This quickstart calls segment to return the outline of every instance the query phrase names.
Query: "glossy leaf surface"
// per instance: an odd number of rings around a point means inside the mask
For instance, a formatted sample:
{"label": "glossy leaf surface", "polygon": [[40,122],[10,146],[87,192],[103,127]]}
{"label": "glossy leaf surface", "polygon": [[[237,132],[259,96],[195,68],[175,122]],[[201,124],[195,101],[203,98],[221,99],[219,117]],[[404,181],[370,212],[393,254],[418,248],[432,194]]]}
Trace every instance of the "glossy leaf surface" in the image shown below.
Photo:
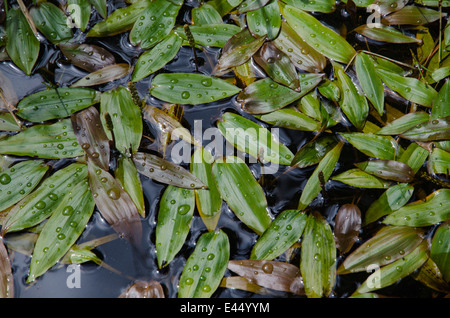
{"label": "glossy leaf surface", "polygon": [[446,282],[450,282],[450,248],[449,244],[450,236],[450,227],[448,222],[445,222],[438,227],[433,237],[431,246],[430,251],[430,257],[436,264],[439,268],[442,273],[443,277]]}
{"label": "glossy leaf surface", "polygon": [[29,12],[38,30],[43,33],[48,40],[55,44],[61,42],[71,39],[73,35],[72,30],[68,26],[68,20],[66,15],[55,5],[49,2],[43,2],[38,5],[31,8]]}

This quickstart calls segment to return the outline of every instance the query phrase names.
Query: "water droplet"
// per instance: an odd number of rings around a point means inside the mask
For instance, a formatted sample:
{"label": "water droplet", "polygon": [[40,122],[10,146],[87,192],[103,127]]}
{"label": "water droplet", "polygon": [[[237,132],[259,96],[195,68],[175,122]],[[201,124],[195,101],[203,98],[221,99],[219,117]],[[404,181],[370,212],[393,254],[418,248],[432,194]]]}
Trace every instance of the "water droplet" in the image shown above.
{"label": "water droplet", "polygon": [[2,174],[0,177],[0,183],[4,185],[9,184],[11,181],[11,177],[7,174]]}
{"label": "water droplet", "polygon": [[216,257],[215,256],[213,253],[210,253],[209,255],[208,253],[207,260],[212,260]]}
{"label": "water droplet", "polygon": [[194,281],[192,278],[187,278],[185,281],[186,285],[192,285]]}
{"label": "water droplet", "polygon": [[262,266],[262,270],[267,274],[271,274],[273,271],[273,265],[270,263],[266,263]]}
{"label": "water droplet", "polygon": [[66,236],[63,234],[61,233],[57,235],[57,237],[60,241],[61,240],[65,239]]}
{"label": "water droplet", "polygon": [[46,207],[46,203],[44,201],[40,201],[36,203],[35,206],[37,209],[41,210],[45,208]]}
{"label": "water droplet", "polygon": [[64,216],[68,216],[72,214],[74,210],[72,206],[69,206],[65,207],[62,213]]}
{"label": "water droplet", "polygon": [[210,292],[211,290],[210,286],[209,285],[205,285],[205,287],[204,285],[202,289],[203,291],[204,292]]}
{"label": "water droplet", "polygon": [[107,191],[108,195],[112,200],[116,200],[120,198],[120,193],[119,189],[114,188]]}
{"label": "water droplet", "polygon": [[184,215],[189,212],[190,208],[190,206],[185,204],[186,205],[183,205],[179,206],[177,211],[180,215]]}
{"label": "water droplet", "polygon": [[183,91],[181,95],[182,98],[184,99],[188,99],[190,97],[190,93],[187,91]]}

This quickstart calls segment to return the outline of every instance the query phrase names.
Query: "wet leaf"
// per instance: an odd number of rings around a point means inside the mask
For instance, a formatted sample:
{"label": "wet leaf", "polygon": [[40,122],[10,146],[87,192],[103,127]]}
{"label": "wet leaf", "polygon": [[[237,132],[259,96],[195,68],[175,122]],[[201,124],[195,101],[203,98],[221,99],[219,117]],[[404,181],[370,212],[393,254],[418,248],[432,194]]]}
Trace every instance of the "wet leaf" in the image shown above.
{"label": "wet leaf", "polygon": [[19,231],[23,229],[33,227],[49,217],[65,198],[66,194],[73,191],[75,185],[87,178],[87,168],[85,164],[78,163],[74,163],[64,168],[56,171],[52,175],[48,177],[32,192],[17,204],[9,211],[2,224],[2,235],[11,232]]}
{"label": "wet leaf", "polygon": [[265,42],[259,50],[253,57],[255,61],[266,73],[270,78],[276,82],[286,86],[297,91],[301,90],[299,78],[295,67],[287,55],[286,55],[270,42]]}
{"label": "wet leaf", "polygon": [[239,13],[243,13],[251,11],[256,10],[266,5],[270,0],[243,0],[237,8],[237,12]]}
{"label": "wet leaf", "polygon": [[55,5],[49,2],[43,2],[37,6],[33,6],[29,11],[30,14],[37,28],[48,40],[54,44],[66,41],[72,38],[73,36],[72,30],[67,26],[69,25],[67,17],[62,10]]}
{"label": "wet leaf", "polygon": [[167,266],[181,249],[185,241],[190,229],[190,225],[192,220],[195,207],[195,192],[191,190],[169,185],[165,190],[160,201],[159,206],[156,230],[156,247],[158,266],[160,268]]}
{"label": "wet leaf", "polygon": [[67,0],[67,10],[72,20],[72,23],[82,31],[84,32],[88,25],[91,15],[91,4],[89,0]]}
{"label": "wet leaf", "polygon": [[289,263],[285,262],[262,260],[230,260],[228,265],[229,270],[245,278],[249,281],[263,287],[288,292],[295,294],[303,295],[304,293],[302,278],[298,267]]}
{"label": "wet leaf", "polygon": [[326,183],[331,176],[339,159],[343,145],[344,143],[340,142],[327,152],[327,154],[321,160],[308,180],[302,191],[298,206],[298,209],[302,210],[306,208],[317,196],[322,190],[321,177],[318,176],[322,174],[323,180]]}
{"label": "wet leaf", "polygon": [[424,201],[420,200],[410,203],[393,212],[384,219],[383,223],[387,224],[420,227],[432,225],[446,220],[450,218],[450,208],[447,203],[450,197],[450,189],[440,189],[427,196]]}
{"label": "wet leaf", "polygon": [[110,150],[109,141],[103,128],[98,110],[94,107],[90,107],[71,116],[72,125],[79,144],[85,152],[89,159],[106,171],[109,170],[110,156]]}
{"label": "wet leaf", "polygon": [[168,63],[173,60],[176,55],[181,47],[182,41],[180,37],[173,33],[172,33],[163,40],[157,44],[151,49],[143,53],[136,62],[134,70],[132,74],[131,80],[134,82],[138,81],[146,77],[164,67]]}
{"label": "wet leaf", "polygon": [[269,113],[282,108],[296,101],[316,87],[322,80],[323,74],[304,73],[299,75],[301,91],[297,92],[283,85],[280,85],[269,78],[265,78],[257,81],[248,86],[237,95],[237,100],[245,112],[253,114],[262,114]]}
{"label": "wet leaf", "polygon": [[351,133],[340,133],[345,139],[357,149],[368,156],[375,158],[387,160],[394,160],[397,156],[399,151],[397,148],[398,146],[391,141],[388,137],[380,136],[371,133],[366,134],[358,132]]}
{"label": "wet leaf", "polygon": [[129,195],[122,187],[119,181],[112,176],[109,172],[102,169],[93,162],[88,160],[88,171],[89,185],[91,190],[97,207],[105,221],[117,232],[135,245],[139,244],[142,237],[142,228],[139,211]]}
{"label": "wet leaf", "polygon": [[429,152],[425,149],[418,145],[417,143],[413,142],[407,148],[401,155],[398,159],[398,161],[404,162],[406,164],[412,169],[414,173],[418,173],[417,172],[422,166],[427,158],[429,154]]}
{"label": "wet leaf", "polygon": [[448,222],[445,222],[438,227],[433,237],[430,249],[430,257],[436,264],[440,270],[442,274],[444,279],[447,283],[450,282],[450,244],[449,246],[450,238],[450,226]]}
{"label": "wet leaf", "polygon": [[5,25],[6,31],[6,51],[13,62],[18,67],[27,75],[30,75],[38,58],[40,50],[40,43],[34,34],[23,13],[19,8],[10,8],[7,13],[7,17]]}
{"label": "wet leaf", "polygon": [[139,152],[133,154],[133,160],[139,173],[156,181],[175,186],[183,188],[194,189],[206,188],[206,185],[198,178],[182,167],[169,161],[163,159],[155,155]]}
{"label": "wet leaf", "polygon": [[10,113],[8,112],[0,112],[0,131],[19,131],[22,129],[21,128],[18,124],[15,117]]}
{"label": "wet leaf", "polygon": [[70,63],[86,71],[91,73],[99,70],[104,67],[112,65],[116,63],[114,55],[104,48],[97,45],[84,43],[82,44],[60,44],[59,47],[62,53],[63,53]]}
{"label": "wet leaf", "polygon": [[283,15],[288,23],[295,31],[299,36],[313,46],[317,48],[317,51],[334,61],[345,63],[349,63],[356,52],[352,46],[342,37],[333,30],[325,26],[318,20],[310,14],[287,4],[282,10]]}
{"label": "wet leaf", "polygon": [[291,165],[299,168],[303,168],[319,163],[329,151],[335,147],[337,143],[337,141],[334,137],[330,136],[323,136],[309,142],[300,148],[295,155],[293,161],[292,159]]}
{"label": "wet leaf", "polygon": [[385,180],[365,172],[357,168],[355,169],[350,169],[335,176],[332,179],[336,181],[339,181],[348,185],[359,188],[366,188],[385,189],[391,186],[392,182]]}
{"label": "wet leaf", "polygon": [[164,291],[160,283],[156,281],[137,281],[130,286],[123,292],[121,294],[118,298],[165,298]]}
{"label": "wet leaf", "polygon": [[438,148],[434,148],[431,153],[429,158],[427,162],[427,167],[429,175],[430,174],[439,174],[448,175],[450,172],[450,153],[444,150]]}
{"label": "wet leaf", "polygon": [[408,43],[420,43],[421,41],[413,37],[406,35],[394,28],[389,26],[385,26],[378,23],[375,28],[367,24],[365,25],[361,25],[354,29],[354,31],[372,40],[384,42],[397,44]]}
{"label": "wet leaf", "polygon": [[118,161],[117,169],[114,172],[115,176],[122,186],[124,190],[128,193],[135,204],[141,216],[145,218],[145,207],[144,196],[141,181],[139,177],[137,169],[134,163],[129,157],[121,156]]}
{"label": "wet leaf", "polygon": [[354,204],[343,204],[339,209],[334,220],[335,224],[333,232],[336,240],[336,246],[343,255],[350,251],[356,241],[358,240],[361,228],[361,212],[358,206]]}
{"label": "wet leaf", "polygon": [[253,247],[251,254],[250,259],[261,260],[273,260],[284,252],[300,239],[306,224],[307,216],[306,214],[299,210],[286,210],[282,212],[274,219],[266,230],[256,242]]}
{"label": "wet leaf", "polygon": [[345,259],[338,269],[337,274],[345,274],[372,270],[375,267],[380,267],[391,263],[406,256],[418,246],[423,240],[423,234],[418,230],[413,228],[400,226],[385,226],[379,230],[376,234],[366,241],[348,256]]}
{"label": "wet leaf", "polygon": [[328,223],[317,211],[308,216],[308,218],[302,240],[300,268],[304,283],[306,295],[310,298],[315,298],[326,297],[330,294],[334,287],[336,275],[336,247],[332,231]]}
{"label": "wet leaf", "polygon": [[244,290],[249,292],[261,295],[266,295],[271,293],[265,288],[256,284],[251,282],[251,281],[244,277],[238,276],[227,276],[222,278],[222,280],[219,286],[219,287]]}
{"label": "wet leaf", "polygon": [[74,186],[73,191],[68,193],[54,211],[44,226],[38,237],[33,253],[27,282],[32,282],[38,277],[42,275],[59,261],[80,236],[93,213],[95,204],[86,178]]}
{"label": "wet leaf", "polygon": [[203,148],[199,148],[193,153],[192,160],[190,167],[191,173],[201,180],[208,188],[207,190],[199,189],[195,190],[196,203],[197,209],[204,223],[209,231],[213,231],[215,230],[220,216],[222,204],[222,199],[216,185],[212,175],[212,166],[214,159],[208,149]]}
{"label": "wet leaf", "polygon": [[[222,48],[232,36],[236,34],[242,30],[238,26],[231,24],[227,24],[220,23],[216,24],[192,25],[188,27],[194,38],[195,43],[207,47],[217,47]],[[184,31],[184,27],[178,27],[174,30],[176,34],[185,40],[188,40]]]}
{"label": "wet leaf", "polygon": [[272,221],[268,211],[267,201],[265,196],[263,190],[254,177],[249,168],[243,160],[237,157],[226,157],[217,159],[213,164],[212,169],[214,179],[223,200],[227,203],[229,207],[243,223],[260,235],[266,230]]}
{"label": "wet leaf", "polygon": [[385,16],[381,21],[383,24],[392,25],[422,25],[431,23],[437,20],[441,17],[445,16],[445,14],[442,14],[438,11],[429,8],[416,6],[417,5],[409,5],[391,14]]}
{"label": "wet leaf", "polygon": [[354,164],[359,168],[364,171],[368,173],[376,176],[383,179],[395,181],[400,182],[411,182],[414,178],[414,173],[412,169],[406,164],[402,162],[398,161],[390,160],[370,160]]}
{"label": "wet leaf", "polygon": [[105,0],[89,0],[91,4],[91,6],[92,4],[103,19],[107,18],[107,1]]}
{"label": "wet leaf", "polygon": [[[143,126],[141,112],[140,108],[134,102],[131,94],[129,90],[122,86],[116,88],[103,93],[102,94],[100,105],[100,112],[101,120],[105,129],[106,134],[110,140],[114,140],[116,149],[123,154],[127,154],[130,150],[133,153],[138,150],[142,136]],[[111,120],[112,127],[108,127],[106,116],[108,113]]]}
{"label": "wet leaf", "polygon": [[14,282],[11,265],[11,261],[9,256],[8,251],[2,239],[0,243],[0,274],[1,272],[0,279],[0,298],[14,298]]}
{"label": "wet leaf", "polygon": [[170,1],[162,0],[153,0],[148,7],[143,10],[134,24],[129,37],[132,45],[138,45],[142,48],[151,48],[166,37],[168,35],[175,25],[175,21],[181,6]]}
{"label": "wet leaf", "polygon": [[373,202],[371,204],[365,213],[364,224],[366,225],[375,221],[386,215],[387,215],[405,205],[410,199],[414,191],[414,187],[407,183],[400,183],[389,188],[377,199]]}
{"label": "wet leaf", "polygon": [[133,68],[126,63],[121,63],[117,64],[112,64],[104,67],[85,76],[77,81],[70,86],[72,87],[76,87],[95,86],[105,84],[124,77],[132,72]]}
{"label": "wet leaf", "polygon": [[0,173],[0,211],[2,211],[18,202],[30,193],[39,183],[42,178],[43,178],[49,167],[48,166],[44,166],[42,161],[34,160],[26,160],[17,163]]}
{"label": "wet leaf", "polygon": [[253,115],[258,119],[265,122],[276,126],[281,127],[303,131],[318,131],[322,127],[321,123],[307,116],[294,107],[287,107],[268,113],[260,115]]}
{"label": "wet leaf", "polygon": [[34,122],[40,122],[52,119],[56,119],[68,117],[72,114],[97,103],[100,101],[100,93],[95,90],[87,88],[57,88],[42,91],[26,96],[19,102],[18,107],[17,115],[26,120]]}
{"label": "wet leaf", "polygon": [[407,255],[390,264],[378,269],[368,277],[366,281],[358,287],[354,294],[364,293],[390,286],[399,280],[409,275],[425,263],[428,258],[427,251],[427,243],[424,241],[413,251]]}
{"label": "wet leaf", "polygon": [[231,12],[234,8],[238,6],[243,0],[211,0],[207,2],[216,9],[222,17],[227,14]]}
{"label": "wet leaf", "polygon": [[165,73],[158,75],[153,79],[150,94],[157,98],[170,103],[181,104],[188,104],[193,105],[206,103],[226,98],[237,94],[241,89],[219,78],[193,73]]}
{"label": "wet leaf", "polygon": [[334,12],[336,8],[335,1],[330,0],[308,1],[310,2],[299,0],[283,0],[283,2],[287,4],[302,10],[307,11],[316,12],[329,13]]}
{"label": "wet leaf", "polygon": [[256,10],[251,11],[246,15],[248,27],[252,34],[260,36],[267,36],[267,39],[274,40],[278,35],[281,25],[281,16],[278,1],[271,0],[264,6]]}
{"label": "wet leaf", "polygon": [[193,8],[191,13],[192,15],[192,20],[194,25],[199,25],[218,24],[223,23],[222,17],[220,13],[211,5],[208,3],[202,3],[199,7]]}
{"label": "wet leaf", "polygon": [[228,236],[221,230],[213,232],[209,232],[202,235],[197,242],[194,252],[189,256],[180,278],[178,294],[178,298],[210,298],[219,286],[227,268],[228,262],[230,255],[230,248]]}
{"label": "wet leaf", "polygon": [[430,116],[431,120],[442,118],[450,116],[450,109],[448,106],[450,103],[450,81],[448,78],[444,83],[435,99],[433,100],[431,113]]}
{"label": "wet leaf", "polygon": [[441,140],[450,139],[450,116],[436,119],[418,125],[400,134],[400,137],[410,140],[421,141],[436,141]]}
{"label": "wet leaf", "polygon": [[390,122],[385,126],[380,129],[376,134],[383,135],[395,135],[400,134],[417,125],[419,125],[429,120],[430,116],[427,112],[421,111],[416,111],[418,112],[409,113],[402,116]]}

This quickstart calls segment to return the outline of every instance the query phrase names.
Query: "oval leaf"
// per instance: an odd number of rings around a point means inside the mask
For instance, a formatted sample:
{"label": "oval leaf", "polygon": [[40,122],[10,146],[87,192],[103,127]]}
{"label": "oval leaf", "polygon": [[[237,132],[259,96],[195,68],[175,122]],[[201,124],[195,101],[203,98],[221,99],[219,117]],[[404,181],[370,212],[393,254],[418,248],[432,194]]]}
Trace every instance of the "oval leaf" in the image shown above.
{"label": "oval leaf", "polygon": [[400,182],[411,182],[414,178],[414,173],[410,167],[406,164],[402,162],[391,160],[371,160],[369,161],[362,162],[355,164],[355,165],[362,170],[368,173],[376,176],[383,179],[395,181]]}
{"label": "oval leaf", "polygon": [[266,36],[270,40],[274,40],[277,36],[279,32],[281,25],[281,16],[278,1],[273,0],[264,6],[256,10],[251,11],[246,15],[248,27],[252,34],[262,36]]}
{"label": "oval leaf", "polygon": [[91,73],[99,70],[107,66],[115,64],[116,62],[114,55],[107,50],[97,45],[84,43],[82,44],[60,44],[59,47],[62,53],[63,53],[70,63],[82,69]]}
{"label": "oval leaf", "polygon": [[343,254],[347,253],[352,248],[354,244],[358,239],[361,228],[361,212],[357,205],[353,204],[344,204],[338,209],[335,219],[335,225],[333,233],[336,239],[336,246],[340,251]]}
{"label": "oval leaf", "polygon": [[70,40],[73,36],[72,30],[70,29],[67,17],[62,10],[61,10],[55,5],[49,2],[43,2],[36,6],[31,8],[29,12],[38,30],[51,42],[55,44],[64,41]]}
{"label": "oval leaf", "polygon": [[282,109],[276,110],[272,112],[254,116],[260,120],[273,125],[281,127],[303,131],[319,131],[321,128],[321,123],[308,116],[301,112],[295,107],[287,107]]}
{"label": "oval leaf", "polygon": [[337,175],[332,178],[332,180],[339,181],[348,185],[359,188],[366,188],[385,189],[391,186],[392,182],[382,179],[358,169],[350,169]]}
{"label": "oval leaf", "polygon": [[77,81],[70,86],[73,87],[78,87],[93,86],[105,84],[121,78],[129,74],[133,69],[126,63],[121,63],[119,64],[112,64],[104,67],[85,76]]}
{"label": "oval leaf", "polygon": [[351,144],[360,151],[368,156],[380,159],[389,160],[395,160],[397,153],[397,149],[389,138],[368,133],[368,134],[356,132],[352,133],[341,133],[342,136]]}

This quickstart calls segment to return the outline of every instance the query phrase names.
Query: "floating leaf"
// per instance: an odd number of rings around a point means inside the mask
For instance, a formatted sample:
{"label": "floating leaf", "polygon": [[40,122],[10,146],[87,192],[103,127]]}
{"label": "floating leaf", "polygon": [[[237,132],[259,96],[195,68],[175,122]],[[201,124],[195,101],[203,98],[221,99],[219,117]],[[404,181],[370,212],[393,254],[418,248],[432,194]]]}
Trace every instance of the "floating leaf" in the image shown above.
{"label": "floating leaf", "polygon": [[32,192],[11,209],[3,221],[2,228],[3,235],[10,232],[19,231],[23,229],[32,227],[40,223],[53,213],[53,212],[61,203],[65,198],[68,193],[73,191],[75,185],[87,178],[87,168],[85,164],[78,163],[74,163],[66,167],[57,171],[47,178]]}
{"label": "floating leaf", "polygon": [[416,248],[423,240],[423,234],[418,230],[410,227],[394,226],[385,226],[348,256],[340,266],[337,271],[339,275],[371,270],[375,266],[379,267],[393,262],[404,257]]}
{"label": "floating leaf", "polygon": [[356,52],[352,46],[341,36],[331,29],[325,26],[318,20],[308,13],[287,4],[282,10],[283,15],[288,23],[295,31],[302,38],[311,45],[317,48],[317,51],[329,58],[338,62],[347,63],[352,59]]}
{"label": "floating leaf", "polygon": [[330,136],[323,136],[309,142],[300,148],[295,155],[293,161],[292,159],[291,165],[299,168],[303,168],[319,163],[329,151],[335,147],[337,143],[337,141],[334,137]]}
{"label": "floating leaf", "polygon": [[393,212],[384,219],[383,223],[387,224],[417,227],[429,226],[446,220],[450,218],[450,208],[447,203],[450,197],[450,189],[440,189],[427,196],[424,201],[420,200],[410,203]]}
{"label": "floating leaf", "polygon": [[300,267],[302,276],[304,281],[305,291],[306,295],[310,298],[319,298],[323,296],[327,297],[334,288],[336,272],[336,247],[332,231],[328,223],[317,211],[308,216],[308,218],[302,239],[301,258]]}
{"label": "floating leaf", "polygon": [[360,233],[361,227],[361,212],[357,205],[353,204],[343,204],[336,213],[334,230],[333,232],[336,239],[336,246],[342,254],[344,254],[351,250],[354,244],[358,239]]}
{"label": "floating leaf", "polygon": [[354,132],[352,133],[340,133],[344,138],[356,148],[360,151],[368,156],[380,159],[389,160],[395,160],[398,152],[397,145],[392,142],[388,137],[380,136],[372,134],[366,134],[358,132]]}
{"label": "floating leaf", "polygon": [[421,168],[427,158],[429,154],[429,152],[425,149],[420,146],[416,143],[412,142],[407,148],[401,155],[398,159],[398,161],[403,162],[409,166],[413,171],[415,174]]}
{"label": "floating leaf", "polygon": [[37,6],[33,6],[29,11],[30,14],[38,30],[51,42],[55,44],[60,42],[69,40],[74,36],[71,30],[68,25],[69,25],[67,17],[62,10],[61,10],[55,5],[49,2],[42,2]]}
{"label": "floating leaf", "polygon": [[194,189],[207,188],[205,184],[198,178],[182,167],[169,161],[163,159],[155,155],[138,152],[133,154],[133,160],[139,173],[156,181],[175,186],[183,188]]}
{"label": "floating leaf", "polygon": [[173,60],[176,55],[181,47],[182,41],[180,37],[173,33],[157,44],[151,49],[143,53],[139,58],[136,63],[131,79],[134,82],[138,81],[157,71],[162,68],[168,63]]}
{"label": "floating leaf", "polygon": [[160,201],[156,230],[156,247],[158,266],[160,268],[167,266],[173,259],[180,250],[184,243],[189,232],[195,206],[195,196],[194,191],[169,185],[164,192]]}
{"label": "floating leaf", "polygon": [[150,94],[157,98],[170,103],[181,104],[193,104],[191,105],[206,103],[226,98],[237,94],[240,90],[239,88],[221,79],[200,74],[190,73],[166,73],[158,75],[153,79]]}
{"label": "floating leaf", "polygon": [[394,211],[400,208],[408,202],[412,196],[414,189],[410,184],[406,183],[400,183],[389,188],[377,199],[373,202],[366,211],[365,214],[364,224],[366,225],[375,221],[384,216],[389,214]]}
{"label": "floating leaf", "polygon": [[27,21],[27,19],[19,8],[10,8],[8,11],[5,25],[6,31],[6,51],[13,62],[18,67],[27,75],[30,75],[39,55],[40,47],[40,42],[36,37]]}
{"label": "floating leaf", "polygon": [[268,227],[272,221],[268,211],[267,202],[262,188],[255,179],[250,170],[244,161],[237,157],[218,158],[213,164],[212,169],[214,179],[223,200],[227,203],[229,207],[242,222],[258,234],[262,234]]}
{"label": "floating leaf", "polygon": [[406,35],[394,28],[389,26],[385,26],[381,24],[377,24],[373,26],[367,24],[365,25],[361,25],[354,29],[355,32],[360,34],[370,39],[378,41],[397,44],[414,43],[420,43],[421,41],[414,37],[411,37]]}
{"label": "floating leaf", "polygon": [[441,140],[450,139],[450,116],[436,119],[418,125],[400,134],[400,137],[410,140],[421,141],[434,141]]}
{"label": "floating leaf", "polygon": [[9,112],[0,112],[0,131],[19,131],[22,129],[21,128],[16,120],[17,118]]}
{"label": "floating leaf", "polygon": [[430,116],[431,120],[442,118],[450,116],[450,111],[448,106],[450,103],[450,80],[446,79],[444,83],[435,99],[433,100],[431,113]]}
{"label": "floating leaf", "polygon": [[243,13],[251,11],[256,10],[266,5],[269,1],[270,0],[244,0],[237,8],[237,12],[239,13]]}
{"label": "floating leaf", "polygon": [[[107,135],[110,140],[114,140],[116,149],[123,154],[127,154],[130,150],[133,153],[138,150],[142,136],[143,126],[141,112],[140,108],[134,102],[131,94],[129,90],[123,86],[119,86],[102,94],[100,105],[100,116]],[[109,128],[106,117],[108,113],[111,120],[112,126]]]}
{"label": "floating leaf", "polygon": [[285,210],[279,214],[256,242],[252,250],[250,258],[257,260],[272,260],[280,255],[300,239],[306,224],[307,216],[306,214],[299,210]]}
{"label": "floating leaf", "polygon": [[359,188],[366,188],[385,189],[391,186],[392,182],[385,180],[365,172],[361,170],[356,168],[357,169],[350,169],[340,174],[333,177],[332,180],[339,181],[348,185]]}
{"label": "floating leaf", "polygon": [[74,113],[97,103],[100,101],[100,93],[95,90],[87,88],[56,88],[43,91],[26,96],[19,102],[17,115],[26,120],[34,122],[40,122],[48,120],[67,117]]}
{"label": "floating leaf", "polygon": [[419,125],[429,120],[430,116],[427,112],[421,111],[416,111],[418,112],[409,113],[402,116],[390,122],[385,126],[376,132],[377,134],[382,135],[395,135],[400,134],[417,125]]}
{"label": "floating leaf", "polygon": [[278,1],[271,0],[264,6],[256,10],[251,11],[246,15],[248,27],[252,34],[262,36],[266,36],[270,40],[274,40],[278,35],[281,25],[281,16]]}
{"label": "floating leaf", "polygon": [[450,282],[450,247],[449,243],[450,239],[450,226],[448,222],[445,222],[438,227],[433,237],[431,246],[430,251],[430,257],[436,264],[439,268],[442,274],[444,279],[447,283]]}
{"label": "floating leaf", "polygon": [[134,45],[140,45],[141,48],[151,48],[166,37],[174,27],[176,18],[181,7],[181,6],[170,1],[162,0],[155,0],[150,3],[148,7],[143,10],[130,31],[130,42]]}
{"label": "floating leaf", "polygon": [[163,289],[160,283],[156,281],[137,281],[126,289],[118,298],[165,298]]}
{"label": "floating leaf", "polygon": [[107,1],[105,0],[89,0],[91,4],[92,5],[93,5],[102,18],[107,18]]}
{"label": "floating leaf", "polygon": [[331,0],[306,1],[300,0],[283,0],[283,2],[289,5],[305,11],[328,13],[335,11],[336,7],[335,1]]}
{"label": "floating leaf", "polygon": [[117,64],[112,64],[104,67],[85,76],[74,83],[70,86],[73,87],[96,86],[111,82],[118,79],[122,78],[132,72],[132,68],[126,63],[121,63]]}
{"label": "floating leaf", "polygon": [[95,204],[86,178],[74,186],[73,191],[67,194],[61,202],[56,208],[49,219],[45,224],[38,238],[34,249],[27,281],[31,282],[43,274],[60,260],[80,236],[93,213]]}
{"label": "floating leaf", "polygon": [[410,5],[404,7],[397,11],[384,17],[381,21],[383,24],[392,25],[422,25],[434,22],[444,16],[438,11],[428,8],[423,7],[419,7],[415,5]]}
{"label": "floating leaf", "polygon": [[91,15],[91,4],[89,0],[67,0],[67,10],[69,14],[70,12],[70,17],[77,28],[84,32],[88,25]]}
{"label": "floating leaf", "polygon": [[246,118],[240,115],[229,112],[225,112],[217,124],[220,131],[225,138],[240,151],[247,153],[259,160],[261,151],[263,152],[263,156],[262,161],[271,162],[278,164],[289,165],[294,155],[285,145],[281,143],[273,136],[269,130]]}
{"label": "floating leaf", "polygon": [[411,182],[414,177],[414,173],[410,167],[406,164],[402,162],[398,161],[390,160],[370,160],[354,164],[359,168],[364,171],[368,173],[376,176],[383,179],[395,181],[400,182]]}
{"label": "floating leaf", "polygon": [[[322,189],[322,185],[321,182],[327,182],[331,175],[339,159],[343,145],[344,143],[340,142],[327,152],[327,153],[319,163],[312,174],[309,178],[305,186],[302,191],[298,206],[298,209],[303,210],[315,199]],[[323,179],[319,178],[319,175],[322,175]]]}
{"label": "floating leaf", "polygon": [[211,0],[207,2],[209,3],[208,4],[214,7],[219,13],[222,17],[233,10],[236,7],[244,0]]}
{"label": "floating leaf", "polygon": [[[238,26],[231,24],[227,24],[219,23],[217,24],[193,25],[189,25],[189,29],[193,37],[196,44],[208,47],[217,47],[221,48],[224,47],[229,39],[236,34],[242,30]],[[178,27],[174,30],[176,34],[185,40],[187,40],[187,37],[184,31],[184,27]]]}
{"label": "floating leaf", "polygon": [[427,168],[429,173],[432,174],[439,174],[448,175],[450,172],[450,153],[444,150],[438,148],[434,148],[431,153],[429,158],[427,162]]}
{"label": "floating leaf", "polygon": [[269,78],[259,80],[251,84],[241,91],[237,97],[237,100],[244,111],[253,114],[260,114],[269,113],[282,108],[290,104],[299,99],[318,85],[322,80],[323,74],[304,73],[299,75],[301,91],[297,92],[283,85],[280,85]]}
{"label": "floating leaf", "polygon": [[285,107],[285,108],[273,111],[274,112],[267,113],[260,115],[253,115],[258,119],[265,122],[276,126],[281,127],[303,131],[318,131],[322,127],[321,123],[307,116],[294,107]]}
{"label": "floating leaf", "polygon": [[119,181],[124,189],[130,196],[139,212],[142,217],[145,217],[145,207],[144,196],[141,181],[139,177],[137,169],[134,163],[129,157],[121,156],[118,161],[118,165],[115,171],[115,176]]}
{"label": "floating leaf", "polygon": [[14,281],[12,272],[11,263],[8,253],[8,251],[2,239],[0,243],[0,274],[1,272],[0,281],[0,298],[14,298]]}
{"label": "floating leaf", "polygon": [[223,23],[222,17],[218,11],[211,5],[208,3],[202,3],[199,7],[193,8],[191,12],[192,16],[192,20],[194,25],[198,25],[217,24]]}
{"label": "floating leaf", "polygon": [[227,267],[232,271],[252,282],[267,288],[288,292],[300,295],[304,295],[303,283],[300,274],[299,268],[294,265],[285,262],[262,260],[230,260]]}
{"label": "floating leaf", "polygon": [[99,70],[107,66],[115,64],[116,62],[114,55],[104,48],[97,45],[84,43],[82,44],[60,44],[59,47],[62,53],[63,53],[70,63],[82,69],[91,73]]}
{"label": "floating leaf", "polygon": [[212,175],[212,166],[214,159],[209,151],[204,148],[199,148],[193,153],[192,160],[190,167],[191,173],[201,180],[209,188],[206,190],[199,189],[195,190],[196,204],[199,213],[204,223],[210,232],[215,230],[220,216],[222,204],[222,199],[216,185]]}
{"label": "floating leaf", "polygon": [[184,267],[180,278],[178,294],[178,298],[207,298],[211,297],[218,287],[227,268],[230,252],[230,247],[228,237],[222,230],[217,230],[219,231],[206,233],[199,238],[194,251],[189,257]]}

